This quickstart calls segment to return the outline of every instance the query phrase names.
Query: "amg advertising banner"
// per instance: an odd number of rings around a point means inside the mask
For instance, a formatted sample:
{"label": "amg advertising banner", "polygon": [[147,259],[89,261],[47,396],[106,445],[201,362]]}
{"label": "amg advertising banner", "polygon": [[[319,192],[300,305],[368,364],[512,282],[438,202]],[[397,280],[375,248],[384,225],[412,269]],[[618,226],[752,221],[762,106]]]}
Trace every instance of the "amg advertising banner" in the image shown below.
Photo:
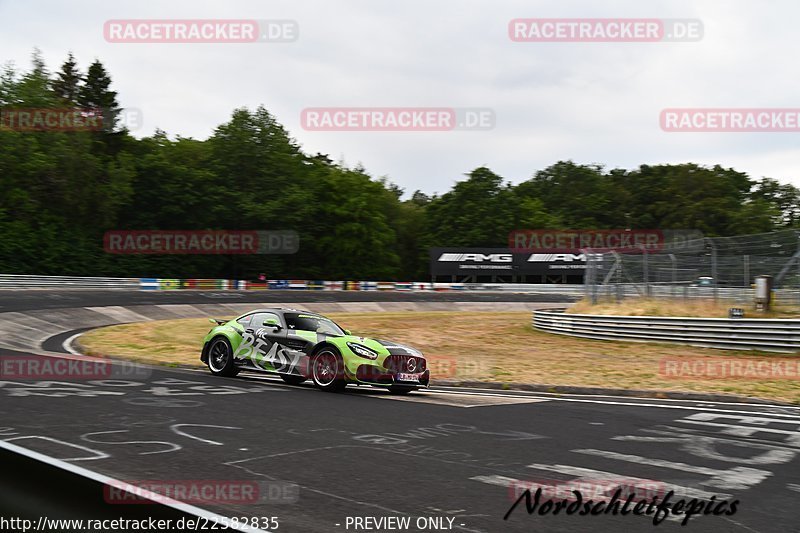
{"label": "amg advertising banner", "polygon": [[[542,275],[567,273],[582,274],[586,267],[586,255],[581,253],[516,253],[507,248],[431,248],[430,253],[430,268],[432,276],[463,275]],[[597,259],[603,259],[598,254]]]}

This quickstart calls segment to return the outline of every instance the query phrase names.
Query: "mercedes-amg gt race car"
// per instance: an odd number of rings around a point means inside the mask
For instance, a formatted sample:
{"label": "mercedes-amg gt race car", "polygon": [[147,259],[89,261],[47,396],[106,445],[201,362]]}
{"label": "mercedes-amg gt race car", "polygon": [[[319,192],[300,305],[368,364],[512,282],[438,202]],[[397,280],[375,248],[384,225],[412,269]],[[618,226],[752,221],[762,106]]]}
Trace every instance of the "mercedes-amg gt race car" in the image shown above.
{"label": "mercedes-amg gt race car", "polygon": [[276,372],[286,383],[299,384],[311,378],[316,386],[327,391],[342,391],[348,383],[363,384],[387,388],[394,393],[403,394],[429,385],[430,374],[425,357],[416,349],[393,342],[356,336],[352,335],[328,318],[318,314],[294,309],[271,308],[252,311],[232,320],[210,319],[215,325],[204,338],[201,359],[214,375],[235,376],[241,370]]}

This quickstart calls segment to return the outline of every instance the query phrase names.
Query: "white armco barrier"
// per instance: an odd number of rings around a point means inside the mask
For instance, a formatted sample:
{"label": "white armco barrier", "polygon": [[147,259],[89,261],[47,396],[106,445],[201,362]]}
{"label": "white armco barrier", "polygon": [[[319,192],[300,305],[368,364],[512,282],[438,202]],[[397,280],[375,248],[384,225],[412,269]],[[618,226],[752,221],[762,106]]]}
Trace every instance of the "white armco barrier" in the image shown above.
{"label": "white armco barrier", "polygon": [[[44,276],[0,274],[0,289],[146,289],[142,282],[146,281],[139,278],[82,277],[60,276]],[[153,279],[148,279],[148,283],[152,284]]]}

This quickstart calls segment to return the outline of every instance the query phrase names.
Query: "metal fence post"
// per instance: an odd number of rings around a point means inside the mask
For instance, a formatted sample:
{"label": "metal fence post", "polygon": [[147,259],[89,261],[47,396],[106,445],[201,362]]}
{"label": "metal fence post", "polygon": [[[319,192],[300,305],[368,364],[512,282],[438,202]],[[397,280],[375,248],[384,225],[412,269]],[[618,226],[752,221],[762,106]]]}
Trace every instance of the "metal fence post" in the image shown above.
{"label": "metal fence post", "polygon": [[670,253],[668,256],[670,258],[672,267],[671,270],[671,283],[670,296],[674,297],[674,293],[677,282],[677,260],[674,254]]}
{"label": "metal fence post", "polygon": [[648,258],[648,254],[646,248],[643,244],[638,245],[642,249],[643,255],[643,273],[645,288],[645,297],[650,297],[649,271]]}
{"label": "metal fence post", "polygon": [[750,255],[743,255],[744,273],[744,288],[750,288]]}
{"label": "metal fence post", "polygon": [[718,286],[717,259],[717,250],[712,238],[706,238],[706,243],[710,246],[711,254],[711,263],[712,270],[711,274],[712,280],[712,284],[713,298],[715,302],[718,300]]}
{"label": "metal fence post", "polygon": [[794,255],[798,257],[797,262],[797,303],[800,304],[800,233],[797,236],[797,251]]}
{"label": "metal fence post", "polygon": [[585,249],[581,249],[580,252],[585,255],[586,267],[584,275],[584,296],[591,301],[592,305],[597,304],[597,291],[596,268],[595,259],[589,248]]}
{"label": "metal fence post", "polygon": [[590,299],[591,295],[591,263],[590,255],[588,253],[586,249],[581,249],[580,253],[584,254],[586,261],[586,267],[584,273],[584,298]]}

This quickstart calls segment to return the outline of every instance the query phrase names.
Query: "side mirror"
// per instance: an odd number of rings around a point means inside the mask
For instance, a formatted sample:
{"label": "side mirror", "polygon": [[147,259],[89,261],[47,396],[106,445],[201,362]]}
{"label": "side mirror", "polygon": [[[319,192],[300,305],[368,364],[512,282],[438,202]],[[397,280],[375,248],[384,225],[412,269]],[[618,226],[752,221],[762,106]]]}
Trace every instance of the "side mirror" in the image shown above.
{"label": "side mirror", "polygon": [[348,329],[346,329],[344,330],[345,334],[350,335],[352,334],[350,330]]}
{"label": "side mirror", "polygon": [[270,327],[274,327],[279,329],[282,327],[281,326],[276,318],[269,318],[264,320],[265,321],[261,324],[264,326]]}

